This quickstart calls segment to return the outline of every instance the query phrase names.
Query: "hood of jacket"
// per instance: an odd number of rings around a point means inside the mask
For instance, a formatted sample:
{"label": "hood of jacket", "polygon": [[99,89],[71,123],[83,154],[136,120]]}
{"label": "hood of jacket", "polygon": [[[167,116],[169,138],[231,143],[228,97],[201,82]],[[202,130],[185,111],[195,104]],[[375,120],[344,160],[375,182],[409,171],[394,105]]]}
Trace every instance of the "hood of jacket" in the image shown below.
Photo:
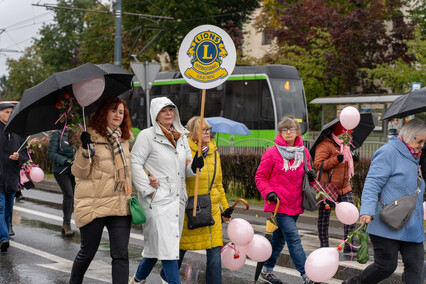
{"label": "hood of jacket", "polygon": [[159,97],[157,98],[152,99],[150,109],[151,122],[152,122],[154,129],[157,134],[163,135],[163,133],[161,129],[156,120],[156,119],[158,115],[161,110],[162,109],[167,106],[173,106],[174,108],[174,118],[173,125],[176,130],[182,134],[185,134],[189,132],[182,126],[184,125],[181,124],[179,112],[176,106],[169,98],[165,97]]}

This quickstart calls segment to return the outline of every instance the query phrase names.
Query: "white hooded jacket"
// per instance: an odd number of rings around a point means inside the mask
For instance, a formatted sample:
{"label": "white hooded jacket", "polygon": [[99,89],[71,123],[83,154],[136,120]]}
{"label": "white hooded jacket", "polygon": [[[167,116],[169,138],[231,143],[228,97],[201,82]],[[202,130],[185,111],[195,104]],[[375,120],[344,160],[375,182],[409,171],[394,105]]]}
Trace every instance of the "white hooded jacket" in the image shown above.
{"label": "white hooded jacket", "polygon": [[[153,126],[140,132],[132,149],[131,156],[131,165],[133,184],[137,190],[139,199],[147,218],[146,223],[143,224],[143,232],[145,245],[141,256],[149,258],[156,258],[160,260],[174,260],[179,259],[179,244],[184,218],[186,203],[188,199],[185,182],[186,176],[191,177],[195,176],[191,168],[191,164],[185,165],[187,159],[193,160],[185,134],[189,132],[181,124],[178,110],[172,101],[165,97],[161,97],[151,100],[150,114]],[[183,135],[176,141],[176,149],[169,141],[156,121],[157,114],[166,106],[174,106],[174,121],[172,126]],[[144,168],[148,170],[152,176],[159,179],[159,187],[155,189],[149,185],[149,180]],[[148,196],[154,192],[153,198]]]}

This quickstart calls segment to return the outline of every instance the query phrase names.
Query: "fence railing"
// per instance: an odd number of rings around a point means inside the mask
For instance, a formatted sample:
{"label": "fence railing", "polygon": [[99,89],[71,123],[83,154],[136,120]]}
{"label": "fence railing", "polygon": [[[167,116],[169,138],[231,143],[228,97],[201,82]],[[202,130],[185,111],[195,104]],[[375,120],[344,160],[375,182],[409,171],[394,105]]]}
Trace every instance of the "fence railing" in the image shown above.
{"label": "fence railing", "polygon": [[[266,139],[257,138],[253,138],[245,139],[234,142],[232,135],[230,141],[219,137],[219,143],[218,149],[221,154],[246,154],[251,153],[264,154],[265,150],[276,144],[274,142]],[[361,158],[371,158],[374,153],[382,146],[387,143],[381,142],[365,141],[361,147],[355,151],[359,156]],[[305,140],[304,144],[309,150],[314,141],[315,140]]]}

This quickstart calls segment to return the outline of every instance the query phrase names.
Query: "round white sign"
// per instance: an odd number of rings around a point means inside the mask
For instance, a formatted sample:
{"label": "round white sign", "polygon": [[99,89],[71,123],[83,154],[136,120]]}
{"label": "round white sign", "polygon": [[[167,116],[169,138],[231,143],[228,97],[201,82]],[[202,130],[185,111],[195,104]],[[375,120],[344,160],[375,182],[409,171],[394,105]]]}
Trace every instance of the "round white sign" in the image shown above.
{"label": "round white sign", "polygon": [[216,87],[223,83],[232,73],[234,69],[236,61],[236,51],[235,46],[230,36],[221,28],[211,25],[201,25],[190,31],[185,37],[180,46],[178,59],[180,72],[185,80],[191,85],[200,89],[208,89]]}

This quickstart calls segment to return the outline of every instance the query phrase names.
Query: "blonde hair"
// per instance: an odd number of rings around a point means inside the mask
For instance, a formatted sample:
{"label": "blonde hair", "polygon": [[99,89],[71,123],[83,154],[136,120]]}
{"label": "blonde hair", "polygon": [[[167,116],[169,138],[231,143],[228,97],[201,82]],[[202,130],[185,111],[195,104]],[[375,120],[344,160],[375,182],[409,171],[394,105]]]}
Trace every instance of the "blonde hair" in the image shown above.
{"label": "blonde hair", "polygon": [[281,132],[283,128],[289,128],[293,127],[296,128],[297,134],[299,137],[301,134],[300,130],[301,128],[299,123],[297,120],[296,121],[292,115],[288,115],[290,116],[286,116],[282,117],[280,121],[277,126],[278,131]]}
{"label": "blonde hair", "polygon": [[[194,132],[200,129],[200,116],[193,116],[187,123],[187,127],[186,127],[189,132],[191,137],[194,138]],[[211,127],[208,122],[204,119],[203,121],[204,127],[202,128],[207,128]],[[196,138],[198,138],[197,136]]]}

